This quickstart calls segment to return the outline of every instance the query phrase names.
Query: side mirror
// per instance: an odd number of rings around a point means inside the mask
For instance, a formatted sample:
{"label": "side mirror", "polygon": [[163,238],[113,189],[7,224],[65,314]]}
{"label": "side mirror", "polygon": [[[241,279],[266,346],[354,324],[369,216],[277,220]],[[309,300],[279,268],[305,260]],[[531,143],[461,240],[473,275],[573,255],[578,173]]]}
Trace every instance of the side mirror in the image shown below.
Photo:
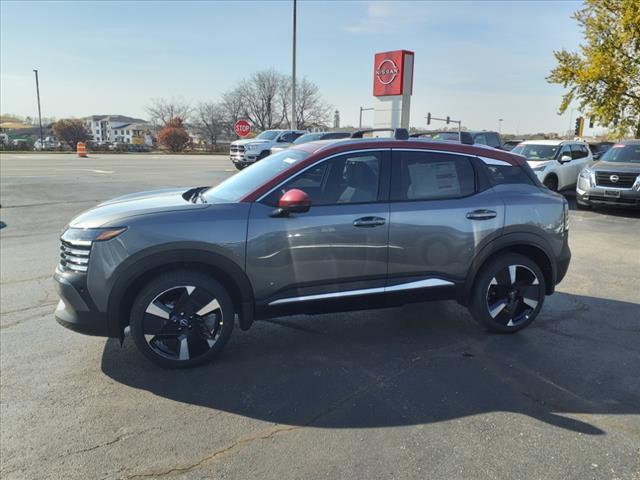
{"label": "side mirror", "polygon": [[292,189],[285,192],[279,200],[278,203],[278,208],[273,212],[271,216],[276,217],[288,216],[291,213],[304,213],[310,210],[311,202],[307,192],[297,189]]}
{"label": "side mirror", "polygon": [[282,143],[287,143],[290,141],[285,137],[279,137],[277,140],[277,142]]}
{"label": "side mirror", "polygon": [[564,163],[568,162],[572,160],[572,158],[571,156],[567,154],[563,154],[560,158],[560,163]]}
{"label": "side mirror", "polygon": [[595,161],[596,160],[600,158],[601,154],[600,152],[595,152],[597,153],[593,153],[592,157]]}

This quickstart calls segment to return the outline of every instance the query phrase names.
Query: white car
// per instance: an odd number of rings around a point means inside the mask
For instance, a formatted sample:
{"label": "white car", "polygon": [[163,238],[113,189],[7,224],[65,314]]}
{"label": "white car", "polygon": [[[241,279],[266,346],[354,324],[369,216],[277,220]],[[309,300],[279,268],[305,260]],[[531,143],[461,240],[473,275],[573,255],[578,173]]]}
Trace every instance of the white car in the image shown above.
{"label": "white car", "polygon": [[299,137],[306,133],[306,131],[296,130],[266,130],[254,138],[237,140],[230,144],[230,159],[239,170],[269,155],[272,147],[279,146],[288,147]]}
{"label": "white car", "polygon": [[559,191],[576,186],[578,176],[583,168],[593,160],[592,154],[586,142],[573,140],[528,140],[517,145],[512,152],[526,157],[529,165],[543,184],[553,191]]}

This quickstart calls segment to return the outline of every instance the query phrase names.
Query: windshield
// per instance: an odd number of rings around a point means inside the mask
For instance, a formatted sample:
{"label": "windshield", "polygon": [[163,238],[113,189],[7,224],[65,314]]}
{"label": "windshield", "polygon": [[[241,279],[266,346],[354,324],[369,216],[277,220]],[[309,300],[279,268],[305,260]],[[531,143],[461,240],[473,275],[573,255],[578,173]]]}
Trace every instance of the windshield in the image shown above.
{"label": "windshield", "polygon": [[309,156],[309,153],[301,150],[293,150],[289,149],[270,155],[236,174],[218,185],[207,190],[202,195],[207,203],[234,203],[239,201],[247,195],[252,192],[272,178]]}
{"label": "windshield", "polygon": [[255,136],[256,139],[265,140],[273,140],[282,132],[275,130],[268,130],[261,133],[256,137]]}
{"label": "windshield", "polygon": [[600,158],[601,161],[610,162],[639,163],[640,163],[640,144],[627,145],[623,144],[615,144]]}
{"label": "windshield", "polygon": [[559,145],[550,145],[528,144],[520,145],[514,148],[511,152],[525,156],[528,160],[542,160],[553,159],[558,151]]}
{"label": "windshield", "polygon": [[301,136],[294,141],[293,144],[300,144],[316,140],[320,140],[324,134],[322,133],[308,133]]}

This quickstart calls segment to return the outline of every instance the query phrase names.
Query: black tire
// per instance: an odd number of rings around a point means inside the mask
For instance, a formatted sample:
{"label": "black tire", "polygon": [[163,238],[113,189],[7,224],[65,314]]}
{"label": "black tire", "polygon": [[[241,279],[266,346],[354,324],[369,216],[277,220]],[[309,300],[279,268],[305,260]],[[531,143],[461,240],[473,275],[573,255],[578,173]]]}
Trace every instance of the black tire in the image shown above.
{"label": "black tire", "polygon": [[244,169],[244,165],[238,164],[234,164],[234,166],[235,166],[237,170],[241,170]]}
{"label": "black tire", "polygon": [[558,190],[558,179],[555,175],[551,174],[545,178],[543,184],[549,189],[555,192],[559,191]]}
{"label": "black tire", "polygon": [[233,303],[227,291],[218,281],[203,273],[184,270],[179,270],[160,275],[143,287],[134,301],[130,316],[130,326],[131,334],[138,349],[151,361],[164,368],[187,368],[209,362],[223,349],[233,330],[235,315]]}
{"label": "black tire", "polygon": [[260,153],[256,159],[256,161],[257,161],[261,160],[270,155],[270,150],[265,150]]}
{"label": "black tire", "polygon": [[507,333],[513,333],[527,327],[536,318],[544,303],[546,287],[543,273],[535,262],[523,255],[512,253],[507,253],[489,261],[481,270],[475,279],[469,309],[474,318],[492,332]]}

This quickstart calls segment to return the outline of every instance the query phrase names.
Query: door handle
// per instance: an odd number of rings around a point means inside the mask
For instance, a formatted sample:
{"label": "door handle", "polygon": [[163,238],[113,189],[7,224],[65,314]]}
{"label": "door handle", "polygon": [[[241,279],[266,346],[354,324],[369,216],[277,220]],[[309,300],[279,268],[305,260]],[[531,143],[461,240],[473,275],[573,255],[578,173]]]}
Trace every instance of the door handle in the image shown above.
{"label": "door handle", "polygon": [[479,210],[470,211],[466,214],[466,218],[472,220],[486,220],[494,218],[497,216],[497,212],[492,210],[479,209]]}
{"label": "door handle", "polygon": [[366,216],[368,217],[362,217],[358,219],[354,220],[353,225],[356,227],[369,227],[369,228],[377,226],[381,226],[385,224],[385,219],[380,217]]}

